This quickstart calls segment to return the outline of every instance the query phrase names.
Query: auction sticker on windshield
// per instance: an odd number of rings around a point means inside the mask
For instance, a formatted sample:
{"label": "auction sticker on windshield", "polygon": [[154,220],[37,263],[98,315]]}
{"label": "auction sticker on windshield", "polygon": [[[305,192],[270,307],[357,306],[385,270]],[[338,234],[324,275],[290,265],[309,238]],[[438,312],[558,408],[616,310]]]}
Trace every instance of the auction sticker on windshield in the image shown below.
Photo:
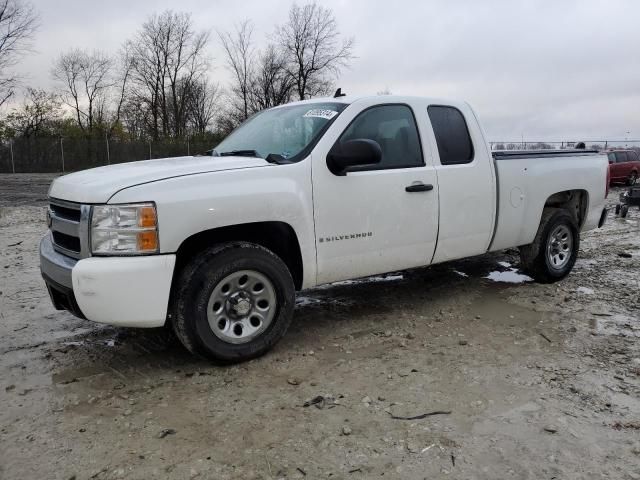
{"label": "auction sticker on windshield", "polygon": [[302,117],[310,117],[323,118],[329,120],[336,116],[339,113],[336,111],[325,109],[313,109],[306,112]]}

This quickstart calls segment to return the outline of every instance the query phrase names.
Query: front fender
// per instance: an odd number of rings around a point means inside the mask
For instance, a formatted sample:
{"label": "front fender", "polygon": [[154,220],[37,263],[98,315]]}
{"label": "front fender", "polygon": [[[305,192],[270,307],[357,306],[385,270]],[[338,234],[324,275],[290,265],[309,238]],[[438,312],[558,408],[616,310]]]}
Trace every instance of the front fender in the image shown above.
{"label": "front fender", "polygon": [[130,187],[115,194],[108,202],[113,204],[149,201],[153,201],[157,204],[160,246],[161,253],[175,253],[185,239],[200,232],[216,228],[246,223],[276,221],[287,223],[294,229],[300,246],[304,269],[303,288],[315,284],[316,274],[315,249],[310,162],[304,161],[288,165],[274,165],[261,168],[242,169],[189,175]]}

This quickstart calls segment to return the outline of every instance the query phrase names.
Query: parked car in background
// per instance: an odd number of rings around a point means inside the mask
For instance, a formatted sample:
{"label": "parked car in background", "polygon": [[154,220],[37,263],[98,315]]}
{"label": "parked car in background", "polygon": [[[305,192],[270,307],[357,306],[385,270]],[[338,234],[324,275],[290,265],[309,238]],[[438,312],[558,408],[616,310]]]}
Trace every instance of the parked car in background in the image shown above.
{"label": "parked car in background", "polygon": [[607,152],[609,161],[610,181],[611,184],[619,183],[623,183],[627,185],[634,185],[639,177],[640,167],[640,159],[637,151],[633,150],[616,150]]}

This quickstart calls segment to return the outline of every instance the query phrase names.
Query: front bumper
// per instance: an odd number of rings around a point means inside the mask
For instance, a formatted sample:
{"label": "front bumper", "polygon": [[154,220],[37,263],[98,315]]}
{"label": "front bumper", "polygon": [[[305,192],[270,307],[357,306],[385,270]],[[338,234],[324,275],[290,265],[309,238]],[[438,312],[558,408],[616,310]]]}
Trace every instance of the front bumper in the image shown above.
{"label": "front bumper", "polygon": [[120,326],[139,327],[158,327],[164,325],[166,319],[171,285],[175,263],[175,255],[162,255],[127,257],[94,257],[76,260],[61,254],[54,250],[49,233],[41,240],[40,249],[41,271],[55,308],[67,310],[79,317],[102,323]]}
{"label": "front bumper", "polygon": [[77,303],[72,287],[72,270],[77,262],[77,260],[61,254],[54,250],[50,233],[48,233],[42,239],[40,245],[40,259],[41,273],[54,307],[58,310],[68,310],[76,316],[80,318],[86,318]]}

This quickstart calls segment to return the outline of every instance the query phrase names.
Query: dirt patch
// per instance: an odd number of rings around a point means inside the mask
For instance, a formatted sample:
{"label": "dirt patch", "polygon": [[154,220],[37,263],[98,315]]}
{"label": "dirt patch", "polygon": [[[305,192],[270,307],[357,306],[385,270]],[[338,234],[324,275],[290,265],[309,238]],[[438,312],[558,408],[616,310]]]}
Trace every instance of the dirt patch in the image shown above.
{"label": "dirt patch", "polygon": [[508,251],[436,266],[313,289],[299,294],[293,326],[282,342],[267,356],[241,365],[220,368],[190,356],[165,330],[140,331],[99,326],[53,310],[39,275],[37,245],[46,228],[40,194],[21,194],[14,179],[0,178],[0,338],[0,477],[69,479],[156,478],[274,479],[279,478],[482,478],[636,478],[640,461],[640,376],[640,274],[640,213],[633,209],[626,220],[610,218],[605,228],[584,235],[577,267],[568,279],[555,285],[539,285],[519,277],[517,251]]}

